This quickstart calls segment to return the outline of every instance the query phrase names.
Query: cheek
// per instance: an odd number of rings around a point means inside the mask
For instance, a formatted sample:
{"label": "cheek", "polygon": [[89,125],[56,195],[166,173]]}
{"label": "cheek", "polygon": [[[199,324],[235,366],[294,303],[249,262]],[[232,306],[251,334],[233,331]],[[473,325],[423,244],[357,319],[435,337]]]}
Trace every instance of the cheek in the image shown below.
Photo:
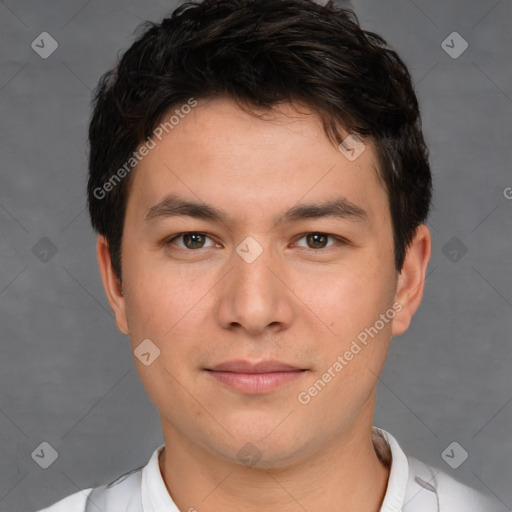
{"label": "cheek", "polygon": [[142,257],[138,260],[130,255],[131,260],[126,260],[126,267],[133,265],[132,270],[138,269],[130,274],[129,291],[126,302],[126,312],[132,346],[132,351],[144,339],[148,338],[156,344],[161,353],[160,362],[169,370],[181,372],[183,366],[180,361],[194,359],[194,348],[197,356],[197,343],[205,344],[199,337],[204,334],[205,317],[212,310],[211,297],[205,293],[212,289],[218,280],[215,275],[209,276],[207,272],[189,272],[184,267],[175,266],[166,268],[155,264],[148,264],[149,257]]}
{"label": "cheek", "polygon": [[368,257],[362,258],[358,263],[353,265],[341,266],[333,272],[307,284],[307,303],[332,331],[338,335],[341,340],[347,340],[347,336],[355,336],[358,332],[374,323],[394,302],[395,286],[391,275],[389,261],[383,261],[379,258]]}
{"label": "cheek", "polygon": [[189,287],[184,286],[179,268],[166,270],[161,260],[160,249],[154,250],[141,249],[137,248],[149,242],[130,243],[127,236],[123,253],[123,269],[125,284],[127,291],[127,311],[128,321],[131,325],[130,332],[148,336],[151,332],[153,336],[161,335],[162,323],[172,324],[173,317],[178,313],[179,307],[190,292]]}
{"label": "cheek", "polygon": [[[181,384],[189,383],[190,367],[183,361],[193,362],[197,356],[194,352],[194,337],[199,334],[193,326],[202,325],[203,320],[198,317],[200,310],[197,304],[202,295],[197,288],[183,287],[179,273],[174,274],[172,279],[155,270],[139,273],[130,283],[130,291],[126,307],[132,352],[141,381],[148,394],[159,410],[183,404],[186,400]],[[149,365],[145,365],[143,359],[139,362],[136,351],[143,341],[148,339],[152,342],[150,350],[155,350],[158,355]]]}
{"label": "cheek", "polygon": [[[315,352],[318,357],[316,371],[308,385],[303,391],[315,404],[312,409],[326,422],[332,421],[335,416],[339,422],[348,415],[355,415],[371,396],[374,391],[376,382],[385,362],[391,337],[392,318],[396,314],[392,307],[394,302],[393,281],[388,278],[390,268],[377,265],[377,258],[373,262],[368,259],[359,266],[351,267],[351,272],[344,276],[333,277],[328,288],[311,287],[309,296],[321,306],[319,315],[330,328],[330,332],[318,340],[318,347],[322,347],[321,351]],[[329,404],[337,404],[337,408],[332,408]]]}

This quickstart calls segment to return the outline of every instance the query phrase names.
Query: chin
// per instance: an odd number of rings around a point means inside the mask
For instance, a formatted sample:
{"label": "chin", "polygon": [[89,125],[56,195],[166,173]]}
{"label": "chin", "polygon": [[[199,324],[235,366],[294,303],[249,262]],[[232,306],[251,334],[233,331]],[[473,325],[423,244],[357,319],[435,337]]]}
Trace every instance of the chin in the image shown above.
{"label": "chin", "polygon": [[[248,427],[245,431],[226,440],[228,444],[222,444],[214,443],[218,446],[212,446],[216,453],[231,462],[254,469],[275,469],[284,468],[299,462],[306,454],[308,442],[301,443],[299,434],[283,430],[279,435],[273,430],[279,423],[277,422],[272,429],[261,429]],[[244,425],[239,425],[242,432]]]}

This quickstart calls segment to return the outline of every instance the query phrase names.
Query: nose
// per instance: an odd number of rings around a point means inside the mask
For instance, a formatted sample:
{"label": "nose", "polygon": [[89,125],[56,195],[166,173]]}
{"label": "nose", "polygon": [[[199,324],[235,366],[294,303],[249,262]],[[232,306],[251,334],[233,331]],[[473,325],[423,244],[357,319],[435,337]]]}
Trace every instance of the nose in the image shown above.
{"label": "nose", "polygon": [[[219,297],[217,310],[218,320],[222,327],[229,330],[240,329],[252,336],[260,335],[269,330],[276,332],[287,328],[291,325],[294,315],[293,294],[286,281],[287,276],[285,262],[269,249],[254,243],[246,245],[240,244],[238,251],[233,253],[231,270],[223,281],[223,285],[218,289]],[[255,259],[252,258],[259,253]]]}

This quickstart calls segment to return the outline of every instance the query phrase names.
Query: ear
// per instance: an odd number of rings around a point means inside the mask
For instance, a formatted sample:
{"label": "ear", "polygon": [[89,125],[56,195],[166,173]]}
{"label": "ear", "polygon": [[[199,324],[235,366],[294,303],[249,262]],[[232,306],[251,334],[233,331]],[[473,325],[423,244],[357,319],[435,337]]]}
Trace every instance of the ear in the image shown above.
{"label": "ear", "polygon": [[114,271],[111,263],[111,259],[108,247],[108,243],[104,236],[99,235],[97,241],[97,257],[101,276],[106,295],[111,307],[114,312],[117,326],[120,331],[125,334],[129,334],[128,326],[126,316],[125,299],[122,293],[122,288],[117,276]]}
{"label": "ear", "polygon": [[430,233],[426,225],[422,224],[417,229],[413,241],[408,249],[402,269],[398,279],[395,300],[402,305],[393,320],[392,335],[403,334],[408,328],[413,316],[420,304],[423,294],[425,277],[427,268],[431,254],[431,238]]}

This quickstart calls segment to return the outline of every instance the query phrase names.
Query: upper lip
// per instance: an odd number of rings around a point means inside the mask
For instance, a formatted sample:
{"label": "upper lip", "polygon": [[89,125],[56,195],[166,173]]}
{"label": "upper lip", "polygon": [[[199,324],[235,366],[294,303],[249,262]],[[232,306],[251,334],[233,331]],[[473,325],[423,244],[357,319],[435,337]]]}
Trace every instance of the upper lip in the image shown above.
{"label": "upper lip", "polygon": [[233,361],[228,361],[207,369],[213,371],[221,371],[239,373],[259,373],[282,372],[300,371],[304,369],[276,360],[268,360],[255,363],[249,361],[239,360],[231,360]]}

